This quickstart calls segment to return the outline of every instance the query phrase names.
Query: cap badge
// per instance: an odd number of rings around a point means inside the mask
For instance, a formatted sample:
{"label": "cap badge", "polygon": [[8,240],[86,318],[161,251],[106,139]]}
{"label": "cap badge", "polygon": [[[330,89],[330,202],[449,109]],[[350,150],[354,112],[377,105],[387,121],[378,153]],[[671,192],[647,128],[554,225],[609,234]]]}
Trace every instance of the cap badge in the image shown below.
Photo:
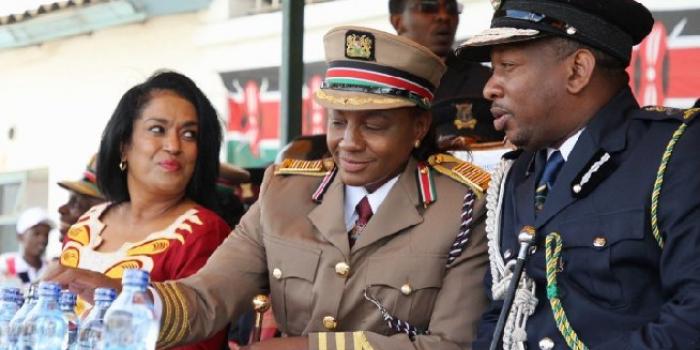
{"label": "cap badge", "polygon": [[500,7],[502,3],[502,0],[490,0],[491,2],[492,7],[493,5],[494,10],[498,10]]}
{"label": "cap badge", "polygon": [[347,58],[374,61],[375,57],[374,48],[375,50],[375,39],[373,33],[354,31],[347,31],[345,38],[346,46],[345,55]]}
{"label": "cap badge", "polygon": [[472,103],[466,102],[468,103],[456,104],[454,105],[456,109],[456,116],[454,122],[455,127],[459,130],[464,129],[468,129],[472,130],[477,126],[477,121],[474,116],[472,108],[473,107]]}

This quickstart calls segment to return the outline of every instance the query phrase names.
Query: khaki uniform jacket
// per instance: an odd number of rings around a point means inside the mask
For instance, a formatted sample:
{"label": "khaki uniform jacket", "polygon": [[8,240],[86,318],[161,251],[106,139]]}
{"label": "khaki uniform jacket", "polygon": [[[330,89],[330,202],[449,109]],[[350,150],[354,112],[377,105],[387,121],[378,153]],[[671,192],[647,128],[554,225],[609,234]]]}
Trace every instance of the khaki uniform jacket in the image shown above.
{"label": "khaki uniform jacket", "polygon": [[[163,301],[163,314],[159,346],[168,346],[205,338],[250,309],[252,297],[269,287],[274,315],[281,331],[291,336],[309,335],[310,349],[468,349],[476,331],[477,323],[486,305],[483,281],[488,260],[484,224],[484,201],[478,198],[474,207],[474,225],[469,243],[456,261],[446,268],[447,255],[459,231],[463,199],[469,188],[445,175],[433,172],[437,200],[425,208],[420,199],[416,177],[416,162],[412,159],[350,250],[344,216],[344,186],[337,175],[318,204],[310,199],[322,181],[321,177],[297,175],[274,175],[272,166],[266,171],[259,199],[244,216],[237,227],[197,274],[175,282],[153,284]],[[365,290],[388,310],[390,314],[419,328],[429,329],[430,335],[418,335],[413,342],[408,336],[390,329],[375,305],[363,298]],[[338,263],[346,263],[350,268],[348,274],[338,273]]]}

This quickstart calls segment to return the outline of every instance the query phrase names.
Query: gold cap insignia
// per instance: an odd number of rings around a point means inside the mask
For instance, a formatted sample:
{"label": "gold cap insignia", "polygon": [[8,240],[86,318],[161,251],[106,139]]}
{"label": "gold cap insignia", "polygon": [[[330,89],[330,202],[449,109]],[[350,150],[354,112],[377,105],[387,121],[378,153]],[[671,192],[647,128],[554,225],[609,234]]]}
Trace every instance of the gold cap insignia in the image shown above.
{"label": "gold cap insignia", "polygon": [[469,102],[458,104],[454,104],[456,111],[456,116],[454,122],[455,127],[459,130],[464,129],[468,129],[472,130],[477,126],[477,121],[473,113],[473,105]]}
{"label": "gold cap insignia", "polygon": [[345,36],[345,41],[346,45],[345,52],[345,57],[347,58],[371,61],[375,61],[375,39],[373,33],[348,30]]}

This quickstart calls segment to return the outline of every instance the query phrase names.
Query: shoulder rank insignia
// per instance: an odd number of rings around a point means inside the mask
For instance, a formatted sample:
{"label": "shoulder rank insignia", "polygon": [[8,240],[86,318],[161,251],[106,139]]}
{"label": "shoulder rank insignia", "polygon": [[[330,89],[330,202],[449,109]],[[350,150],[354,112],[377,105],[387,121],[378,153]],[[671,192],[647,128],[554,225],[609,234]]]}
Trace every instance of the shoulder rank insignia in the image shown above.
{"label": "shoulder rank insignia", "polygon": [[429,157],[428,161],[431,167],[437,171],[451,178],[472,188],[479,197],[483,195],[488,187],[490,179],[490,174],[485,170],[471,163],[463,161],[449,154],[435,154]]}
{"label": "shoulder rank insignia", "polygon": [[661,106],[646,106],[641,108],[645,111],[663,113],[663,115],[676,119],[686,124],[690,124],[694,120],[696,116],[700,114],[700,108],[681,109]]}
{"label": "shoulder rank insignia", "polygon": [[332,158],[323,158],[325,159],[312,160],[284,159],[278,166],[274,173],[276,175],[301,175],[322,177],[335,168]]}
{"label": "shoulder rank insignia", "polygon": [[669,115],[675,114],[683,110],[681,110],[681,109],[668,107],[664,106],[651,105],[642,107],[643,110],[653,112],[660,112]]}

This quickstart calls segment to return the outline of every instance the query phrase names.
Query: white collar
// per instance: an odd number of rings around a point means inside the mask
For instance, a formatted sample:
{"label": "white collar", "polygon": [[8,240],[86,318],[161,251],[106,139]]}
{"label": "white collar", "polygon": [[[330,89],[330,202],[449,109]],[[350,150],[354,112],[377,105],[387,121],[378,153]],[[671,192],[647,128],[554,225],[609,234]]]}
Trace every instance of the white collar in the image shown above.
{"label": "white collar", "polygon": [[578,139],[581,134],[586,128],[582,128],[574,134],[565,140],[558,149],[556,148],[547,148],[547,160],[551,155],[551,154],[558,150],[561,154],[564,160],[567,161],[569,156],[573,149]]}
{"label": "white collar", "polygon": [[399,176],[397,175],[382,185],[372,193],[368,193],[364,186],[353,186],[345,185],[345,199],[344,204],[345,222],[347,231],[353,228],[358,218],[355,208],[360,201],[367,195],[368,200],[373,213],[376,213],[382,203],[397,181]]}

